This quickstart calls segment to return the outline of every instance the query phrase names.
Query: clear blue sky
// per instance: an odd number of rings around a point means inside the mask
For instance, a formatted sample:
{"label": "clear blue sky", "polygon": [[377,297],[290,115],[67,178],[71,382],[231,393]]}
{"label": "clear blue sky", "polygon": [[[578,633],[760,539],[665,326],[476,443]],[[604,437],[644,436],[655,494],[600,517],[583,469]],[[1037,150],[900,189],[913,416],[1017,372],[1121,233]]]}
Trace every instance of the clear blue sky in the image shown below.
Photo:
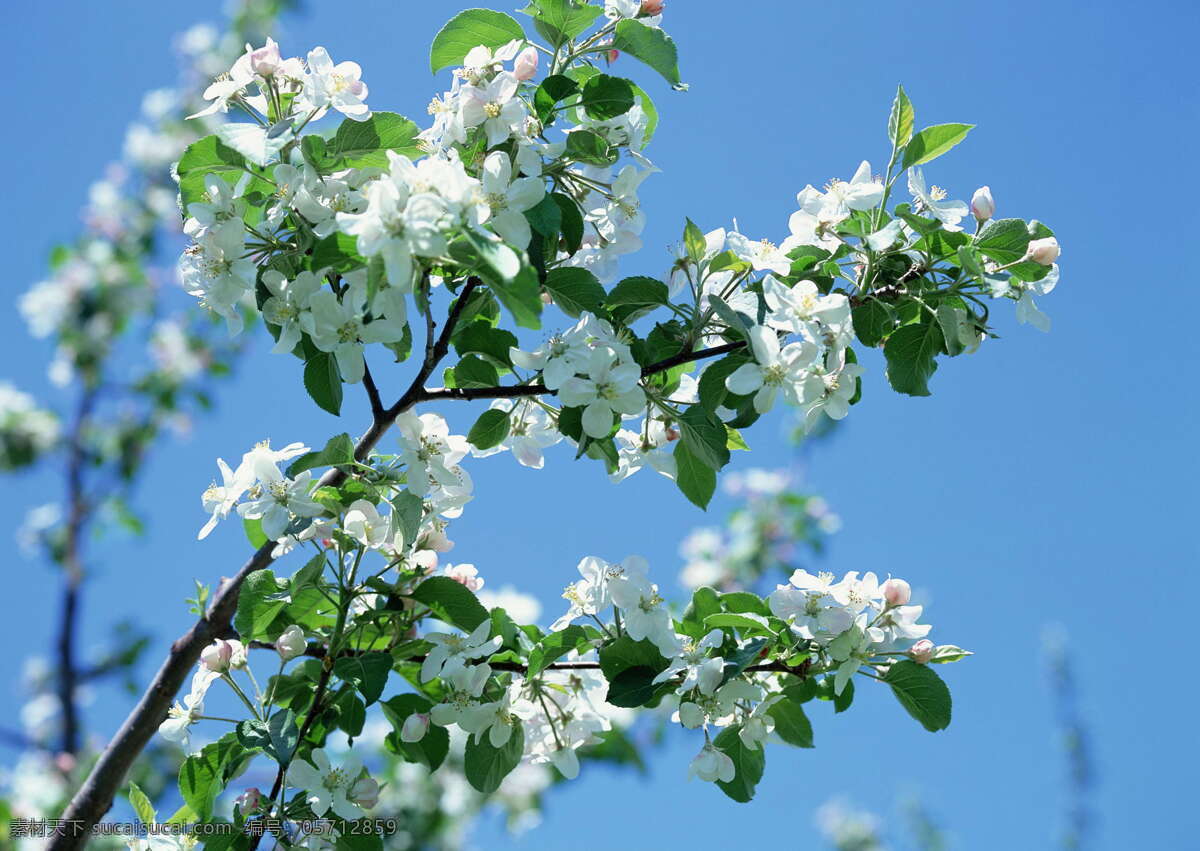
{"label": "clear blue sky", "polygon": [[[863,688],[853,711],[834,718],[816,707],[816,751],[773,750],[755,803],[736,806],[713,788],[683,781],[695,738],[676,737],[654,757],[648,780],[589,767],[579,782],[551,796],[544,828],[515,844],[528,849],[722,847],[738,842],[815,848],[811,810],[834,793],[890,813],[897,793],[916,792],[971,849],[1048,846],[1059,825],[1063,771],[1039,649],[1043,625],[1060,621],[1069,632],[1102,782],[1095,799],[1103,848],[1188,848],[1199,825],[1191,794],[1199,748],[1193,674],[1197,416],[1193,244],[1197,221],[1195,45],[1200,16],[1190,1],[875,4],[673,0],[666,26],[678,41],[690,93],[673,93],[632,62],[618,69],[646,83],[664,117],[650,154],[665,172],[645,183],[646,249],[624,266],[625,273],[661,274],[685,214],[711,228],[737,217],[746,233],[782,239],[797,190],[886,157],[884,121],[896,82],[903,82],[916,105],[918,125],[951,121],[978,123],[967,143],[926,170],[958,198],[990,183],[1001,214],[1040,218],[1054,227],[1063,246],[1061,285],[1043,304],[1056,325],[1046,337],[998,311],[1002,339],[940,367],[931,399],[900,398],[885,387],[881,360],[870,352],[864,401],[810,465],[811,477],[846,521],[827,559],[830,568],[899,573],[930,594],[934,638],[967,646],[979,655],[945,672],[957,701],[950,731],[927,735],[880,689]],[[86,187],[116,155],[144,91],[174,81],[168,39],[210,5],[113,0],[102,4],[28,4],[5,11],[9,55],[6,184],[0,210],[9,303],[43,273],[46,249],[74,234]],[[86,635],[98,637],[120,616],[138,618],[165,646],[189,621],[183,605],[194,576],[210,581],[240,565],[246,545],[232,526],[198,544],[199,494],[213,476],[215,456],[234,457],[257,439],[320,441],[342,427],[299,393],[298,362],[259,349],[189,440],[156,454],[138,502],[152,520],[145,541],[106,541],[86,611]],[[675,541],[730,506],[718,501],[707,518],[682,500],[666,480],[645,473],[617,488],[562,449],[539,475],[503,456],[473,463],[478,495],[456,527],[456,560],[474,561],[494,586],[510,581],[540,595],[551,613],[580,555],[644,554],[667,586],[679,568]],[[373,105],[422,119],[433,90],[425,50],[438,25],[462,4],[362,0],[352,5],[316,4],[281,28],[280,41],[293,54],[318,43],[363,65]],[[48,647],[55,576],[41,566],[10,559],[7,614],[0,677],[15,677],[23,653]],[[43,385],[47,348],[29,343],[15,309],[0,313],[6,357],[0,375],[30,390]],[[58,482],[35,474],[0,492],[5,541],[30,505],[53,497]],[[769,420],[749,434],[755,449],[739,466],[782,464],[788,451]],[[123,696],[89,712],[92,730],[109,732],[126,709]],[[509,847],[491,821],[476,834],[482,848]],[[361,407],[347,406],[349,429],[365,419]],[[11,694],[0,698],[5,716],[17,706]]]}

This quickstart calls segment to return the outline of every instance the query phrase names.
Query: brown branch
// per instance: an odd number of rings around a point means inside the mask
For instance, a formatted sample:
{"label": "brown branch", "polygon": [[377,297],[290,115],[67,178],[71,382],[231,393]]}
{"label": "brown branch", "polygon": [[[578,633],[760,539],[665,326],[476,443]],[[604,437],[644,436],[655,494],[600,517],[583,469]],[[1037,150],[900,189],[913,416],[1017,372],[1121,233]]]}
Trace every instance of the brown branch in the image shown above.
{"label": "brown branch", "polygon": [[[72,836],[54,835],[47,846],[48,851],[67,851],[82,848],[94,825],[110,808],[116,792],[133,762],[148,743],[167,714],[173,700],[205,647],[230,629],[241,585],[250,573],[268,567],[273,561],[274,542],[268,542],[261,547],[238,571],[218,589],[208,612],[172,644],[169,652],[150,684],[101,755],[63,813],[62,818],[72,823]],[[440,336],[434,341],[431,308],[427,308],[430,337],[426,347],[426,357],[412,383],[400,399],[377,417],[355,445],[355,459],[363,463],[397,416],[421,401],[424,384],[449,349],[450,336],[471,292],[481,282],[472,277],[464,286]],[[342,469],[332,468],[321,477],[317,487],[340,485],[348,476]]]}
{"label": "brown branch", "polygon": [[[557,392],[540,385],[523,384],[480,388],[442,388],[426,389],[421,393],[419,401],[446,400],[459,400],[463,401],[548,395],[553,396]],[[718,356],[743,349],[746,345],[743,340],[701,350],[686,350],[676,355],[643,368],[641,377],[646,378],[679,365]]]}
{"label": "brown branch", "polygon": [[69,511],[61,560],[65,575],[61,601],[59,631],[57,643],[58,661],[58,693],[61,715],[61,752],[74,756],[79,750],[79,718],[75,695],[80,676],[75,650],[75,641],[78,623],[81,586],[84,572],[81,554],[81,543],[90,515],[90,508],[85,493],[84,470],[86,464],[85,433],[99,392],[95,383],[88,383],[82,391],[68,441],[66,488]]}

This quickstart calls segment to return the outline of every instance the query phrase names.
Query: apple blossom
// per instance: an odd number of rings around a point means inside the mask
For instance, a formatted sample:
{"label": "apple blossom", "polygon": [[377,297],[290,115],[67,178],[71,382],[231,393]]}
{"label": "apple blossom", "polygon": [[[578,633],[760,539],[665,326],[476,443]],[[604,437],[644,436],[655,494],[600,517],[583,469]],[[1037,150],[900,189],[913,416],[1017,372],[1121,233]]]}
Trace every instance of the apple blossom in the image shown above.
{"label": "apple blossom", "polygon": [[992,218],[995,212],[995,204],[989,186],[983,186],[976,190],[972,197],[970,205],[973,216],[980,222],[984,222]]}
{"label": "apple blossom", "polygon": [[936,649],[932,641],[925,639],[921,639],[913,644],[908,653],[911,658],[918,663],[925,664],[932,660]]}
{"label": "apple blossom", "polygon": [[307,649],[307,641],[303,631],[297,624],[289,624],[275,641],[275,648],[282,662],[286,662],[304,654]]}

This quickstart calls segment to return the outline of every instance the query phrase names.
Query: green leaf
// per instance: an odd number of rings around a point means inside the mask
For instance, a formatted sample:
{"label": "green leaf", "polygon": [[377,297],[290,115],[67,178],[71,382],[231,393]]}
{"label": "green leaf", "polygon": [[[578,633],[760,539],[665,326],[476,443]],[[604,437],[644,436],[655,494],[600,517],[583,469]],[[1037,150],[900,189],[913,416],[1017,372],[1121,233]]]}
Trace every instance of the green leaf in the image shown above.
{"label": "green leaf", "polygon": [[525,266],[510,283],[493,282],[493,290],[500,301],[513,317],[515,322],[521,327],[536,329],[540,328],[540,316],[543,306],[537,274],[531,267]]}
{"label": "green leaf", "polygon": [[436,35],[431,46],[430,63],[433,74],[447,67],[460,65],[470,51],[480,45],[495,49],[514,40],[523,40],[525,35],[521,25],[509,15],[491,10],[475,8],[463,11],[452,18]]}
{"label": "green leaf", "polygon": [[794,746],[804,748],[813,748],[813,730],[810,721],[800,704],[787,699],[783,699],[771,705],[767,712],[775,721],[775,733],[785,742]]}
{"label": "green leaf", "polygon": [[257,518],[243,518],[243,528],[248,541],[256,550],[267,543],[268,539],[262,529],[261,519]]}
{"label": "green leaf", "polygon": [[485,318],[461,327],[456,333],[453,340],[454,347],[460,356],[475,354],[483,357],[497,366],[506,369],[511,368],[510,348],[518,346],[518,340],[511,332],[494,327]]}
{"label": "green leaf", "polygon": [[364,121],[346,119],[340,125],[328,152],[337,158],[337,167],[367,168],[371,167],[388,168],[387,151],[392,151],[413,160],[424,155],[417,142],[419,127],[410,120],[393,112],[373,112],[370,118]]}
{"label": "green leaf", "polygon": [[477,743],[474,736],[470,737],[466,744],[464,760],[464,772],[471,786],[484,794],[494,793],[499,787],[504,778],[516,768],[523,756],[524,738],[522,726],[518,723],[513,726],[512,735],[502,748],[494,748],[486,735]]}
{"label": "green leaf", "polygon": [[286,473],[288,477],[294,477],[305,471],[320,467],[345,465],[354,463],[354,443],[347,432],[329,439],[324,448],[318,451],[306,453],[295,460],[287,469]]}
{"label": "green leaf", "polygon": [[413,599],[429,607],[437,618],[468,632],[473,631],[479,624],[488,619],[488,612],[473,593],[461,584],[448,577],[432,576],[421,582],[410,595]]}
{"label": "green leaf", "polygon": [[687,217],[683,237],[683,243],[689,259],[694,263],[700,263],[704,258],[707,252],[707,241],[703,232],[691,219]]}
{"label": "green leaf", "polygon": [[547,275],[544,287],[551,295],[559,309],[573,318],[578,318],[583,311],[598,313],[602,308],[606,298],[606,292],[594,274],[588,270],[575,267],[561,267],[550,271]]}
{"label": "green leaf", "polygon": [[340,273],[348,272],[367,265],[367,261],[357,253],[356,238],[343,233],[338,232],[316,242],[313,247],[310,261],[312,269],[322,269],[327,268]]}
{"label": "green leaf", "polygon": [[397,494],[390,499],[393,510],[393,514],[403,534],[406,545],[411,546],[418,536],[424,508],[424,503],[422,499],[406,490]]}
{"label": "green leaf", "polygon": [[294,754],[299,741],[299,733],[296,714],[290,709],[279,709],[269,720],[267,728],[272,751],[282,766],[289,764]]}
{"label": "green leaf", "polygon": [[903,147],[912,138],[915,116],[914,109],[902,86],[898,86],[897,93],[894,100],[888,122],[888,138],[898,148]]}
{"label": "green leaf", "polygon": [[497,446],[508,436],[510,429],[510,417],[505,411],[497,409],[490,409],[483,412],[471,428],[467,436],[468,442],[480,450],[486,450]]}
{"label": "green leaf", "polygon": [[734,779],[728,782],[718,781],[717,784],[726,795],[736,801],[743,803],[749,802],[753,798],[757,784],[762,778],[765,768],[765,749],[761,746],[756,749],[750,749],[743,743],[739,734],[741,724],[724,728],[714,741],[714,746],[732,759],[736,773]]}
{"label": "green leaf", "polygon": [[245,579],[238,595],[237,609],[234,619],[234,627],[243,641],[273,638],[271,624],[288,603],[287,582],[281,584],[269,568],[252,572]]}
{"label": "green leaf", "polygon": [[655,645],[647,640],[635,641],[626,634],[601,648],[598,655],[601,669],[606,679],[611,682],[623,671],[638,667],[652,668],[656,674],[666,668],[669,664]]}
{"label": "green leaf", "polygon": [[551,46],[557,48],[568,40],[576,37],[588,29],[602,12],[601,7],[571,0],[530,0],[529,5],[521,11],[533,17],[535,27]]}
{"label": "green leaf", "polygon": [[352,739],[360,736],[365,725],[366,715],[365,703],[352,690],[346,690],[335,702],[338,712],[337,727],[342,730]]}
{"label": "green leaf", "polygon": [[726,387],[726,378],[750,359],[744,352],[735,352],[717,361],[710,363],[701,374],[698,384],[700,403],[707,409],[714,412],[724,404],[729,393]]}
{"label": "green leaf", "polygon": [[341,373],[335,357],[330,353],[318,352],[306,361],[303,376],[305,389],[320,408],[336,416],[340,415],[343,394]]}
{"label": "green leaf", "polygon": [[568,196],[558,193],[553,193],[550,197],[557,203],[562,214],[562,223],[561,227],[562,237],[568,254],[573,255],[581,248],[584,232],[584,222],[582,214],[577,203]]}
{"label": "green leaf", "polygon": [[427,714],[433,706],[432,702],[417,694],[403,694],[390,698],[380,704],[387,719],[395,731],[387,737],[387,743],[390,749],[402,755],[409,761],[424,765],[432,771],[436,770],[446,758],[449,748],[449,735],[445,728],[434,725],[430,725],[425,735],[419,742],[411,743],[402,741],[399,735],[405,721],[411,714],[418,712]]}
{"label": "green leaf", "polygon": [[929,396],[928,381],[937,368],[935,356],[943,351],[943,338],[941,328],[934,322],[924,321],[917,324],[906,325],[893,332],[886,341],[884,351],[887,362],[887,377],[892,387],[898,392],[916,396]]}
{"label": "green leaf", "polygon": [[642,276],[634,276],[620,281],[607,296],[605,303],[612,313],[614,319],[623,324],[627,324],[659,307],[669,304],[669,290],[665,284],[653,278]]}
{"label": "green leaf", "polygon": [[953,356],[961,354],[966,346],[970,345],[974,331],[973,323],[969,321],[968,314],[965,309],[944,303],[936,309],[936,319],[942,330],[946,354]]}
{"label": "green leaf", "polygon": [[645,666],[635,666],[624,670],[610,681],[605,700],[612,705],[627,708],[641,707],[651,702],[660,686],[652,682],[659,672],[653,668]]}
{"label": "green leaf", "polygon": [[852,321],[856,336],[865,345],[869,347],[876,347],[890,332],[896,323],[892,310],[882,302],[876,299],[872,299],[852,309]]}
{"label": "green leaf", "polygon": [[675,88],[681,88],[682,84],[678,67],[678,52],[674,41],[661,30],[632,19],[626,19],[618,22],[612,44],[613,48],[637,58],[659,73]]}
{"label": "green leaf", "polygon": [[373,651],[354,656],[344,656],[337,659],[334,664],[333,671],[338,678],[354,686],[369,706],[381,697],[391,668],[392,657],[388,652]]}
{"label": "green leaf", "polygon": [[954,123],[929,126],[922,130],[913,137],[906,147],[902,167],[906,168],[929,162],[945,153],[963,140],[974,125]]}
{"label": "green leaf", "polygon": [[545,195],[538,204],[524,213],[532,229],[537,233],[549,238],[556,238],[560,231],[562,220],[562,214],[557,202],[549,195]]}
{"label": "green leaf", "polygon": [[157,814],[150,800],[135,783],[129,782],[128,798],[138,818],[144,825],[149,826],[156,824]]}
{"label": "green leaf", "polygon": [[706,509],[715,491],[716,485],[716,471],[695,456],[682,440],[677,443],[673,453],[677,468],[676,484],[682,493],[694,504],[701,508]]}
{"label": "green leaf", "polygon": [[580,92],[579,83],[564,75],[557,74],[546,77],[539,86],[534,95],[534,106],[538,116],[544,126],[552,125],[557,116],[557,105]]}
{"label": "green leaf", "polygon": [[205,192],[204,175],[215,174],[230,183],[235,183],[248,172],[245,159],[240,153],[221,142],[214,134],[195,141],[186,148],[177,165],[181,200],[185,215],[190,204],[201,201]]}
{"label": "green leaf", "polygon": [[729,612],[721,612],[708,616],[705,620],[706,629],[730,627],[753,633],[763,633],[774,634],[767,618],[761,615],[748,612],[741,613]]}
{"label": "green leaf", "polygon": [[603,74],[598,74],[587,80],[582,91],[582,105],[588,116],[601,121],[612,119],[625,114],[631,109],[634,103],[634,93],[632,85],[628,80]]}
{"label": "green leaf", "polygon": [[587,635],[583,628],[572,623],[562,630],[548,634],[530,651],[526,678],[530,679],[538,675],[549,665],[587,641]]}
{"label": "green leaf", "polygon": [[499,376],[495,367],[490,363],[475,355],[467,355],[455,366],[454,371],[455,385],[460,388],[490,388],[499,385]]}
{"label": "green leaf", "polygon": [[1009,264],[1021,260],[1027,252],[1031,238],[1025,222],[1021,218],[992,219],[982,229],[976,239],[976,246],[980,252],[1000,264]]}
{"label": "green leaf", "polygon": [[927,666],[908,660],[893,663],[884,678],[903,707],[929,731],[934,732],[947,728],[951,722],[952,704],[949,689],[937,674]]}
{"label": "green leaf", "polygon": [[238,764],[245,752],[233,732],[221,739],[204,747],[199,753],[186,758],[180,770],[178,784],[183,799],[201,821],[207,821],[212,815],[213,804],[227,782],[227,771]]}
{"label": "green leaf", "polygon": [[696,404],[685,410],[678,422],[681,432],[681,438],[692,455],[714,471],[722,469],[730,461],[730,452],[728,448],[728,433],[724,423],[702,405]]}
{"label": "green leaf", "polygon": [[613,149],[605,138],[596,132],[589,130],[575,130],[567,135],[565,157],[586,164],[602,167],[610,165],[616,161],[619,152]]}

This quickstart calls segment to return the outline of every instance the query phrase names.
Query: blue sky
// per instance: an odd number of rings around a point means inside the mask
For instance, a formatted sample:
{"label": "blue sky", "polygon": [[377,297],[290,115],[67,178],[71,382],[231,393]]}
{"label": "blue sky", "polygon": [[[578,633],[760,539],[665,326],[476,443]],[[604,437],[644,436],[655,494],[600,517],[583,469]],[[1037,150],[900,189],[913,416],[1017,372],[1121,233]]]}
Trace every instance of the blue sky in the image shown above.
{"label": "blue sky", "polygon": [[[1195,565],[1195,348],[1190,244],[1197,224],[1194,140],[1199,129],[1192,42],[1200,14],[1187,2],[950,4],[726,3],[673,0],[665,24],[679,44],[690,93],[674,93],[629,59],[616,66],[654,95],[664,120],[649,153],[664,172],[645,183],[646,249],[622,267],[626,274],[662,274],[686,214],[708,229],[737,219],[746,234],[781,239],[798,190],[886,158],[885,120],[895,85],[902,81],[916,105],[918,126],[955,120],[979,124],[966,143],[927,169],[928,178],[960,198],[989,183],[1002,215],[1037,217],[1054,227],[1063,246],[1061,285],[1041,306],[1055,319],[1049,336],[1015,324],[1010,308],[997,311],[1001,339],[939,368],[929,400],[896,396],[885,385],[881,358],[868,352],[864,401],[807,465],[811,480],[846,521],[830,550],[828,568],[902,574],[927,596],[935,638],[973,648],[978,656],[945,672],[955,697],[955,721],[947,733],[925,734],[882,689],[862,688],[853,711],[835,718],[816,707],[817,750],[773,749],[754,804],[736,806],[713,788],[683,781],[695,739],[677,736],[653,756],[646,780],[595,768],[551,797],[544,827],[512,845],[537,849],[718,847],[758,841],[815,848],[810,812],[838,793],[890,815],[898,795],[916,792],[967,848],[1048,847],[1059,826],[1063,770],[1039,648],[1044,625],[1061,622],[1070,637],[1101,782],[1095,797],[1102,848],[1186,847],[1198,827],[1190,792],[1199,748],[1190,666]],[[115,156],[144,91],[175,80],[169,38],[199,17],[193,5],[112,0],[104,4],[28,4],[8,11],[8,173],[1,211],[10,301],[43,273],[46,250],[74,234],[86,187]],[[85,634],[98,639],[120,617],[133,617],[156,634],[160,649],[185,627],[192,576],[211,581],[240,565],[246,545],[232,525],[200,545],[198,495],[213,476],[215,456],[234,457],[259,438],[320,444],[329,434],[366,422],[362,404],[347,405],[344,425],[315,408],[300,391],[298,365],[258,348],[190,439],[157,452],[137,503],[151,520],[145,540],[101,542],[86,608]],[[686,503],[666,480],[644,474],[617,488],[560,448],[538,474],[503,456],[473,463],[478,496],[455,526],[455,560],[474,561],[494,586],[512,582],[540,596],[551,614],[579,556],[645,554],[665,586],[679,569],[675,543],[691,528],[720,517],[731,504],[717,500],[707,517]],[[373,106],[422,118],[433,91],[425,50],[440,23],[462,4],[361,1],[349,7],[323,3],[287,20],[278,36],[292,54],[317,44],[362,64]],[[4,619],[0,677],[15,677],[21,656],[48,648],[56,577],[41,565],[12,559],[7,570],[14,596]],[[15,310],[0,312],[6,357],[0,375],[34,391],[43,387],[47,348],[29,341]],[[54,498],[57,480],[34,473],[0,492],[1,540],[12,533],[28,506]],[[766,420],[748,435],[756,451],[735,458],[735,468],[786,463],[781,420]],[[93,731],[109,732],[125,712],[127,697],[112,696],[88,712]],[[509,841],[490,820],[476,834],[482,848],[508,847]],[[18,704],[10,692],[0,703],[9,716]]]}

